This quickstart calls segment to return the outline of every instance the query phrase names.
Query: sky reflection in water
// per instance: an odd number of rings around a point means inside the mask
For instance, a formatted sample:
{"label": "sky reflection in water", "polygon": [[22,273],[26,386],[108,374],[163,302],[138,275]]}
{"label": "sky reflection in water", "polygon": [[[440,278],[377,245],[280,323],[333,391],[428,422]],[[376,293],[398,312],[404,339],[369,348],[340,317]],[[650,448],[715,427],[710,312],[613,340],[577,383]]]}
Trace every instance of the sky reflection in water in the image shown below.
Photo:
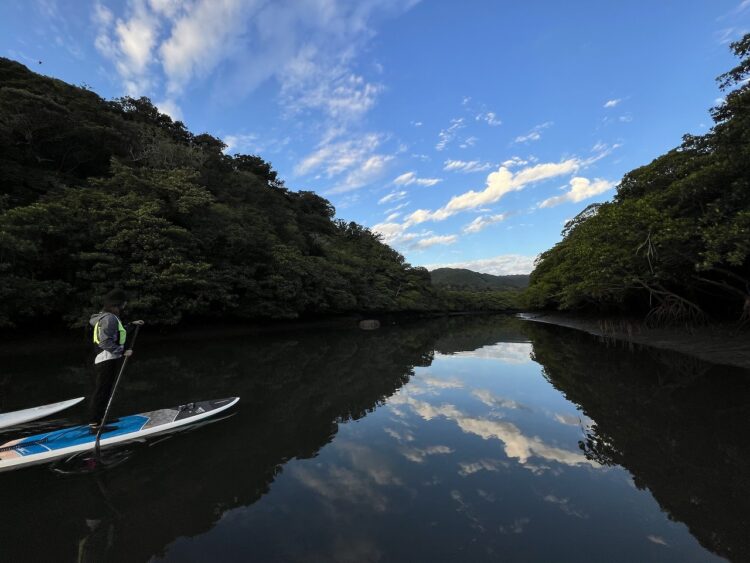
{"label": "sky reflection in water", "polygon": [[606,467],[585,457],[578,445],[593,423],[544,378],[540,365],[532,360],[532,344],[523,342],[501,342],[472,351],[435,355],[430,367],[415,368],[415,375],[382,406],[362,419],[340,425],[336,437],[312,459],[288,461],[265,496],[253,505],[227,511],[212,530],[197,539],[179,539],[166,552],[166,560],[201,560],[210,554],[226,560],[241,559],[239,554],[255,553],[261,560],[338,561],[477,561],[514,560],[563,561],[694,561],[719,560],[701,548],[682,523],[670,521],[648,491],[636,489],[630,474],[619,467]]}

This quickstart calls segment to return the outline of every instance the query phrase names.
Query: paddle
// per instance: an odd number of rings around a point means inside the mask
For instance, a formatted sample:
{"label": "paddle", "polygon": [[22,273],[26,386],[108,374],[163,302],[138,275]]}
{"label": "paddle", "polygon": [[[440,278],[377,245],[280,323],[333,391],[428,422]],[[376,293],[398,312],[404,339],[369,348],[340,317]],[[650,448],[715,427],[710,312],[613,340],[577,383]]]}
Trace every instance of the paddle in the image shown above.
{"label": "paddle", "polygon": [[[96,435],[95,446],[95,454],[98,459],[100,456],[100,438],[106,422],[117,388],[130,356],[125,356],[112,390],[110,397]],[[130,350],[133,350],[138,333],[141,325],[139,323],[136,327],[130,348]]]}

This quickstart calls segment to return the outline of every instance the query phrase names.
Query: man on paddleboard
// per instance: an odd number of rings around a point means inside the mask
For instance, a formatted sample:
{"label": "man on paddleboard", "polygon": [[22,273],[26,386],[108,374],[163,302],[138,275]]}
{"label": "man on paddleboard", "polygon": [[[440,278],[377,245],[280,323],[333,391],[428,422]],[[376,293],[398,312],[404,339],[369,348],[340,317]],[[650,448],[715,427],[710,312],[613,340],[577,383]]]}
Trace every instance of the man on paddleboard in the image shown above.
{"label": "man on paddleboard", "polygon": [[121,362],[119,360],[124,356],[132,356],[132,350],[125,348],[128,330],[133,326],[145,324],[143,320],[136,320],[124,327],[119,317],[127,305],[127,295],[122,290],[114,289],[104,296],[102,311],[91,316],[90,323],[93,328],[93,341],[96,346],[97,354],[94,361],[95,381],[95,390],[91,398],[89,412],[89,425],[92,432],[96,432],[105,412]]}

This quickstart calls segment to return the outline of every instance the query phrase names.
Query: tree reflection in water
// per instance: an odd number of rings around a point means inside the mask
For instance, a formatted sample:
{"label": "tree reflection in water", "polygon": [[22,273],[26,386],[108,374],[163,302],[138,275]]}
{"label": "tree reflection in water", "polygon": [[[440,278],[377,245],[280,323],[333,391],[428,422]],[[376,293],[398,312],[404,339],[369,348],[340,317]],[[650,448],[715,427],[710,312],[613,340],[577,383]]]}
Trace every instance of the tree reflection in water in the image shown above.
{"label": "tree reflection in water", "polygon": [[630,472],[637,487],[649,490],[670,518],[685,523],[693,535],[705,548],[733,561],[750,561],[750,470],[750,434],[746,431],[750,413],[750,374],[745,370],[713,365],[676,353],[647,348],[629,353],[616,344],[605,345],[590,336],[573,331],[529,323],[524,329],[533,342],[534,360],[541,364],[546,378],[595,422],[581,445],[586,456],[602,464],[621,465]]}
{"label": "tree reflection in water", "polygon": [[[337,434],[338,424],[364,417],[410,380],[414,367],[430,365],[435,349],[444,352],[468,350],[502,340],[518,330],[512,318],[501,322],[489,317],[481,319],[445,319],[374,331],[342,330],[312,330],[264,335],[251,334],[222,338],[218,333],[209,340],[185,337],[168,341],[142,340],[137,363],[133,362],[118,394],[117,414],[138,412],[201,398],[241,395],[238,412],[230,421],[216,423],[186,435],[178,435],[157,444],[140,446],[129,462],[99,475],[56,476],[44,466],[1,475],[5,505],[15,508],[0,515],[0,544],[7,561],[70,561],[78,557],[92,561],[145,561],[164,554],[165,547],[180,536],[195,536],[212,528],[225,511],[252,504],[265,494],[288,460],[312,457]],[[67,353],[40,367],[37,357],[15,357],[3,380],[4,389],[29,389],[29,381],[39,381],[45,371],[62,375],[46,378],[47,393],[70,394],[71,382],[85,392],[86,369],[76,354]]]}
{"label": "tree reflection in water", "polygon": [[[581,444],[587,457],[600,463],[624,466],[639,488],[648,488],[670,518],[685,523],[704,547],[732,560],[750,560],[746,515],[750,513],[750,484],[747,471],[750,443],[744,430],[750,411],[750,380],[747,373],[707,365],[676,354],[609,347],[586,335],[503,317],[480,317],[436,320],[372,331],[334,329],[289,331],[263,335],[234,333],[145,339],[123,385],[116,414],[132,413],[204,398],[238,395],[243,397],[233,417],[163,441],[136,446],[128,462],[95,475],[58,475],[45,466],[1,475],[4,511],[0,519],[1,559],[11,561],[145,561],[163,556],[175,539],[203,535],[235,508],[250,507],[266,494],[289,460],[315,457],[337,435],[339,424],[363,418],[407,383],[417,366],[430,366],[435,353],[451,354],[503,342],[532,341],[534,357],[551,383],[595,422]],[[0,380],[0,388],[46,399],[86,392],[87,371],[78,355],[67,353],[54,356],[13,356]]]}

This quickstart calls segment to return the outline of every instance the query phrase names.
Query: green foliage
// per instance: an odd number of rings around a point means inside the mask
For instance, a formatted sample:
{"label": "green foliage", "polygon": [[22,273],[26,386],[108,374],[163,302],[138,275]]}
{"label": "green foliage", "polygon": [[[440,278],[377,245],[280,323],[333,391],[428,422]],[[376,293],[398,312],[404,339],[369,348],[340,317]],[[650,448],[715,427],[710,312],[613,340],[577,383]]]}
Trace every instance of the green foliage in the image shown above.
{"label": "green foliage", "polygon": [[409,266],[403,257],[363,226],[336,219],[331,203],[310,191],[293,192],[287,189],[270,163],[255,155],[224,155],[225,143],[205,133],[196,136],[161,112],[146,98],[122,98],[106,102],[89,90],[33,74],[18,63],[0,58],[0,175],[3,179],[3,193],[0,197],[0,327],[33,323],[42,318],[82,324],[100,296],[116,285],[132,293],[131,313],[159,323],[177,323],[185,317],[237,319],[286,318],[338,313],[491,309],[504,306],[504,299],[491,294],[478,298],[440,293],[433,288],[427,270]]}
{"label": "green foliage", "polygon": [[471,271],[466,269],[444,268],[438,268],[431,272],[432,283],[436,286],[448,289],[465,290],[502,290],[524,288],[528,285],[529,275],[509,275],[499,276]]}
{"label": "green foliage", "polygon": [[620,311],[633,308],[647,312],[653,321],[700,321],[708,314],[748,318],[750,310],[750,86],[746,80],[750,74],[750,38],[749,34],[731,47],[741,59],[740,65],[719,78],[722,88],[737,87],[726,96],[726,103],[713,109],[714,127],[704,136],[685,136],[681,145],[647,165],[630,172],[622,179],[613,202],[587,208],[565,227],[562,241],[539,257],[524,299],[530,307],[570,310]]}

